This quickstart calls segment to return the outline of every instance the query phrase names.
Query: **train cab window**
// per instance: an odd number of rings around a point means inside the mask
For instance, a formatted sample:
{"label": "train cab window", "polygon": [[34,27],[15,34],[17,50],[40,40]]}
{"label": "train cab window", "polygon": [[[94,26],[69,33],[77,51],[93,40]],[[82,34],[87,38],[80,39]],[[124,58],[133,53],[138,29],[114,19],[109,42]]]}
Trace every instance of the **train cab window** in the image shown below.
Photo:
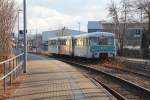
{"label": "train cab window", "polygon": [[98,38],[96,37],[90,37],[90,45],[97,45],[98,44],[98,40],[97,42]]}
{"label": "train cab window", "polygon": [[49,45],[56,45],[57,43],[57,41],[55,40],[50,40],[49,43]]}
{"label": "train cab window", "polygon": [[109,37],[108,40],[108,45],[114,45],[114,37]]}
{"label": "train cab window", "polygon": [[98,44],[101,45],[107,45],[108,43],[108,38],[104,37],[99,37]]}

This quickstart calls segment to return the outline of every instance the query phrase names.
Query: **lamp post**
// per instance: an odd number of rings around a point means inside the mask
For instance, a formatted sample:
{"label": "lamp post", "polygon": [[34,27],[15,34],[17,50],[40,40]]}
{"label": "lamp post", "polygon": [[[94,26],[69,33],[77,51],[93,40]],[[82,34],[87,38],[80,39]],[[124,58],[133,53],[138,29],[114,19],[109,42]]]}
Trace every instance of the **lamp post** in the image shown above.
{"label": "lamp post", "polygon": [[[140,46],[140,52],[142,55],[143,50],[142,49],[143,42],[142,44],[143,35],[143,32],[141,31]],[[140,11],[141,14],[140,15],[141,19],[140,20],[142,26],[143,22],[143,7],[142,6],[138,8],[141,12]]]}
{"label": "lamp post", "polygon": [[26,37],[27,31],[27,27],[26,23],[27,25],[26,16],[26,0],[23,0],[23,13],[24,11],[23,15],[24,19],[23,17],[24,27],[24,73],[26,73],[27,57],[27,35]]}
{"label": "lamp post", "polygon": [[19,33],[20,27],[20,12],[22,12],[22,10],[20,8],[18,11],[18,50],[19,48],[19,34],[20,32]]}
{"label": "lamp post", "polygon": [[141,24],[143,21],[143,11],[142,7],[137,8],[141,10]]}

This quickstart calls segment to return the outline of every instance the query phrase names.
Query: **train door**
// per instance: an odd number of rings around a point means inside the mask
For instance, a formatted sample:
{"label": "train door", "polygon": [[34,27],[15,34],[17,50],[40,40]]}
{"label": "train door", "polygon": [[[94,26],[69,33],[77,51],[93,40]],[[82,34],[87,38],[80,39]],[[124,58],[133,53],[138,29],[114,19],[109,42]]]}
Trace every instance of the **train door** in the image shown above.
{"label": "train door", "polygon": [[60,48],[61,42],[59,38],[58,40],[58,44],[57,42],[58,50],[58,54],[60,54]]}
{"label": "train door", "polygon": [[75,47],[73,46],[75,46],[75,42],[72,36],[71,39],[71,54],[72,58],[74,55],[74,51]]}

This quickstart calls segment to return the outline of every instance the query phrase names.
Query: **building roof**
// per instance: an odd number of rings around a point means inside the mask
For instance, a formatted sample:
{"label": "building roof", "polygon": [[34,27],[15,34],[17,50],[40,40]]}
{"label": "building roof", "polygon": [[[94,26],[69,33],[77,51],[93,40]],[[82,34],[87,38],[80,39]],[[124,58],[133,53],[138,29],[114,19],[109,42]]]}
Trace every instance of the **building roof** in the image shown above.
{"label": "building roof", "polygon": [[60,29],[60,30],[46,31],[42,32],[42,40],[43,42],[48,41],[49,38],[57,37],[64,36],[72,36],[86,33],[87,32],[80,31],[69,29]]}

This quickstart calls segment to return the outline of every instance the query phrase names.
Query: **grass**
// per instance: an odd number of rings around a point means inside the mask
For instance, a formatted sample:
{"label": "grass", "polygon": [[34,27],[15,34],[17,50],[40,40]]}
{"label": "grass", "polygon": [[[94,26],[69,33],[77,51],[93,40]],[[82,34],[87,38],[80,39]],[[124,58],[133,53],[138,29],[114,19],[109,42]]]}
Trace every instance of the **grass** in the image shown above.
{"label": "grass", "polygon": [[[13,75],[12,77],[12,81],[13,79],[11,86],[8,80],[7,84],[7,88],[5,92],[4,93],[3,81],[0,81],[0,100],[3,100],[7,98],[12,95],[21,83],[26,79],[26,75],[24,74],[20,74],[14,81]],[[2,65],[0,65],[0,76],[1,78],[4,74],[3,75],[4,71],[4,66]],[[14,68],[13,63],[14,62],[11,62],[12,70]],[[9,70],[9,67],[7,67],[7,70]],[[9,80],[9,77],[6,79]],[[15,63],[16,65],[16,61],[14,61]]]}
{"label": "grass", "polygon": [[16,90],[20,85],[26,78],[26,75],[25,74],[22,74],[16,78],[16,80],[11,84],[13,85],[7,84],[7,89],[4,93],[3,86],[3,82],[0,82],[0,89],[1,87],[0,92],[0,100],[3,100],[9,98]]}

